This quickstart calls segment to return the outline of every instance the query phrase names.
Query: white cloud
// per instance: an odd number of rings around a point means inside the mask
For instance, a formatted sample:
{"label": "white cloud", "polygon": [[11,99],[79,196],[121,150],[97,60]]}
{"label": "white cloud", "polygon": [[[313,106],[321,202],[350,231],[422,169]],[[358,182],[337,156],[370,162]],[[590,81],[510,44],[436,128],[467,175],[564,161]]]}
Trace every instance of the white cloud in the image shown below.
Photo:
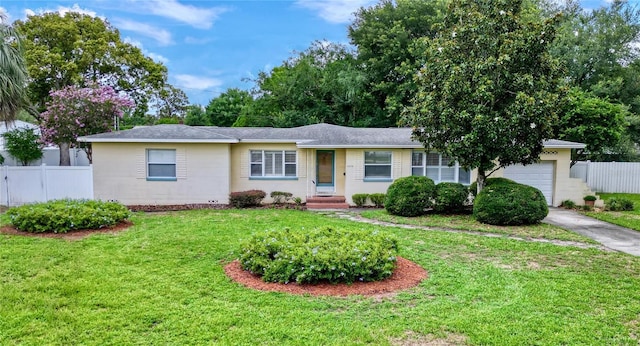
{"label": "white cloud", "polygon": [[186,5],[182,4],[176,0],[145,0],[138,3],[145,5],[146,10],[155,15],[173,19],[187,24],[196,28],[205,29],[211,28],[215,20],[223,13],[228,11],[228,9],[224,7],[203,8],[190,5]]}
{"label": "white cloud", "polygon": [[169,59],[159,54],[151,52],[145,49],[142,43],[129,37],[123,37],[123,42],[130,44],[140,49],[144,55],[149,57],[154,60],[154,61],[163,63],[163,64],[167,65],[169,61]]}
{"label": "white cloud", "polygon": [[363,6],[376,2],[371,0],[297,0],[295,3],[299,6],[318,12],[318,15],[325,20],[332,23],[347,23],[351,21],[353,13]]}
{"label": "white cloud", "polygon": [[82,8],[77,4],[73,4],[71,7],[59,6],[55,9],[48,9],[42,8],[34,10],[32,9],[25,9],[24,12],[25,16],[31,16],[39,14],[50,13],[57,13],[61,16],[63,16],[67,13],[74,12],[86,15],[92,17],[96,17],[100,18],[104,20],[106,18],[102,16],[98,16],[96,12],[90,9]]}
{"label": "white cloud", "polygon": [[166,30],[147,24],[134,21],[126,19],[117,19],[113,21],[113,25],[119,29],[129,31],[135,32],[148,37],[152,38],[162,45],[168,45],[172,44],[171,33]]}
{"label": "white cloud", "polygon": [[220,79],[207,77],[197,76],[185,74],[179,74],[175,76],[177,82],[177,86],[187,89],[205,90],[207,89],[219,87],[223,84]]}

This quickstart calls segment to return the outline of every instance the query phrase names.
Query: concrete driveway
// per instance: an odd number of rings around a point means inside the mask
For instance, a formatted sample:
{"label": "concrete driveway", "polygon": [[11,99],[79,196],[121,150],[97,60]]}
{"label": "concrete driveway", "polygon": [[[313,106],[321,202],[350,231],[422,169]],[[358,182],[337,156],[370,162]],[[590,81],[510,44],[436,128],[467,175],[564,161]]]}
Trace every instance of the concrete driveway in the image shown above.
{"label": "concrete driveway", "polygon": [[550,207],[548,216],[542,221],[562,228],[573,231],[599,242],[606,247],[632,255],[640,256],[640,232],[629,229],[592,218],[570,210]]}

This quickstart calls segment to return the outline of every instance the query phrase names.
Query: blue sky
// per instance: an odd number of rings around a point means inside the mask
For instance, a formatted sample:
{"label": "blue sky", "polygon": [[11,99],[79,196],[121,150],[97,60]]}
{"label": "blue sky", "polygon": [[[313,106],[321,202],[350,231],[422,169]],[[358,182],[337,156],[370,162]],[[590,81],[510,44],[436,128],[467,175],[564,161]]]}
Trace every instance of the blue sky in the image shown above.
{"label": "blue sky", "polygon": [[[268,71],[292,55],[292,52],[305,50],[315,40],[326,40],[348,44],[347,29],[352,13],[360,7],[375,4],[375,0],[248,0],[227,1],[205,0],[194,1],[174,0],[87,0],[83,1],[13,0],[0,0],[0,8],[7,12],[11,20],[24,19],[29,14],[72,11],[81,12],[106,19],[119,30],[123,39],[141,48],[146,55],[167,65],[170,83],[184,90],[191,102],[206,105],[210,99],[233,87],[249,90],[254,84],[242,80],[255,77],[260,71]],[[582,0],[583,8],[595,8],[606,4],[607,0]]]}

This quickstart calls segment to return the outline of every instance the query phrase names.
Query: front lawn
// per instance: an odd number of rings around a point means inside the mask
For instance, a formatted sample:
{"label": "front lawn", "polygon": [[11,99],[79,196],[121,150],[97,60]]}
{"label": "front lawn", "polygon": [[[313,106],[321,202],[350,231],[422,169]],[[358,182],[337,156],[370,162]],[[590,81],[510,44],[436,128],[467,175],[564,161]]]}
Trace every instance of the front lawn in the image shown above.
{"label": "front lawn", "polygon": [[296,229],[324,226],[373,229],[382,227],[293,210],[201,210],[161,214],[134,215],[134,227],[117,234],[97,234],[78,241],[17,236],[0,235],[0,344],[42,345],[47,344],[141,344],[182,345],[209,344],[234,345],[282,345],[439,344],[472,344],[529,345],[536,344],[637,345],[640,332],[640,258],[619,253],[464,234],[385,227],[399,238],[402,256],[423,266],[429,273],[429,278],[413,289],[388,298],[368,298],[356,296],[345,298],[298,296],[247,289],[229,280],[223,272],[223,265],[236,258],[237,245],[255,231],[288,227]]}
{"label": "front lawn", "polygon": [[394,223],[436,228],[439,229],[448,229],[500,234],[525,238],[539,238],[553,240],[575,241],[593,244],[598,244],[591,239],[578,234],[558,227],[543,223],[534,225],[518,226],[499,226],[484,224],[475,220],[472,215],[454,215],[430,214],[419,217],[405,217],[392,215],[383,210],[378,209],[376,210],[364,210],[360,215],[365,218]]}
{"label": "front lawn", "polygon": [[629,199],[634,202],[634,210],[632,211],[617,212],[611,211],[598,211],[586,212],[586,215],[604,221],[619,225],[628,228],[640,231],[640,194],[616,193],[598,193],[599,197],[606,202],[612,197]]}

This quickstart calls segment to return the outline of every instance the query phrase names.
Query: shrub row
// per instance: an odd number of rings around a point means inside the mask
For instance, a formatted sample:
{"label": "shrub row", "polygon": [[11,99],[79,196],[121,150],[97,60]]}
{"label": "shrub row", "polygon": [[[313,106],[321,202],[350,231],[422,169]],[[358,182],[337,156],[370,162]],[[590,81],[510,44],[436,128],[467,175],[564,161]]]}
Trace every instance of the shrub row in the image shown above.
{"label": "shrub row", "polygon": [[369,200],[374,206],[379,207],[383,207],[386,196],[386,194],[382,193],[378,193],[366,194],[362,193],[360,194],[356,194],[352,195],[352,200],[357,207],[362,207],[367,204]]}
{"label": "shrub row", "polygon": [[385,208],[390,214],[410,217],[422,215],[430,208],[439,213],[455,213],[460,212],[464,208],[469,196],[469,191],[465,186],[459,183],[447,182],[442,182],[436,186],[430,178],[421,176],[402,177],[392,183],[387,192],[387,197],[385,201]]}
{"label": "shrub row", "polygon": [[258,233],[242,244],[239,258],[243,269],[261,276],[264,281],[286,283],[292,282],[303,283],[316,283],[322,281],[334,283],[351,283],[357,281],[376,281],[389,277],[395,268],[398,244],[395,238],[385,232],[358,230],[342,230],[329,227],[316,229],[295,231],[288,229]]}
{"label": "shrub row", "polygon": [[273,199],[273,203],[276,204],[281,204],[289,201],[292,197],[292,193],[279,191],[274,191],[270,193],[270,197]]}
{"label": "shrub row", "polygon": [[39,203],[31,204],[10,208],[7,212],[11,225],[19,230],[35,233],[51,232],[56,233],[65,233],[71,230],[84,229],[97,229],[112,226],[127,219],[130,215],[130,211],[122,204],[115,202],[108,202],[92,200],[77,200],[65,199]]}

